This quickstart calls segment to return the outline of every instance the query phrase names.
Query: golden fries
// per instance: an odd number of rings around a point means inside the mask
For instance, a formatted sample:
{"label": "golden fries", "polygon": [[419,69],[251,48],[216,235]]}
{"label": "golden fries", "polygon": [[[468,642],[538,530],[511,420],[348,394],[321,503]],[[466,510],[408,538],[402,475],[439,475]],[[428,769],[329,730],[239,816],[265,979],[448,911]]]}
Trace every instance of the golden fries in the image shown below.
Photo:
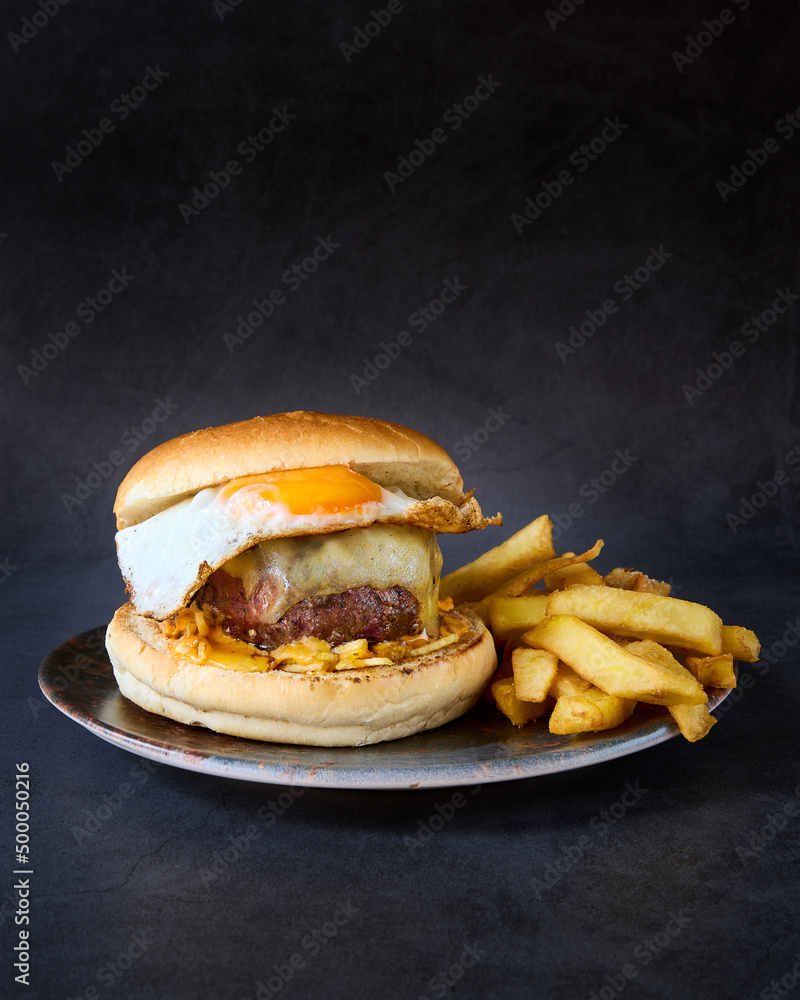
{"label": "golden fries", "polygon": [[511,656],[515,692],[520,701],[543,702],[547,696],[558,670],[558,657],[548,651],[522,647],[516,647]]}
{"label": "golden fries", "polygon": [[736,687],[736,678],[733,666],[733,656],[729,653],[724,653],[720,656],[708,657],[699,657],[687,656],[684,661],[685,665],[704,687],[731,689]]}
{"label": "golden fries", "polygon": [[537,703],[518,699],[515,693],[513,678],[503,678],[492,683],[491,691],[497,706],[509,719],[515,726],[521,726],[545,714],[549,707],[547,702]]}
{"label": "golden fries", "polygon": [[694,742],[705,736],[716,723],[716,719],[711,715],[706,704],[701,705],[675,705],[669,707],[669,711],[678,726],[681,733],[689,742]]}
{"label": "golden fries", "polygon": [[599,629],[612,631],[619,635],[652,639],[664,644],[678,646],[701,653],[716,655],[722,653],[722,621],[715,613],[703,605],[659,595],[618,589],[611,587],[575,586],[551,595],[547,608],[547,615],[563,614],[577,617]]}
{"label": "golden fries", "polygon": [[508,580],[534,565],[552,559],[555,555],[552,540],[552,522],[546,514],[532,522],[500,545],[488,551],[472,562],[443,577],[440,583],[440,598],[452,597],[456,603],[478,601],[496,590]]}
{"label": "golden fries", "polygon": [[545,593],[537,593],[518,597],[500,597],[492,599],[489,603],[489,614],[491,629],[496,639],[506,640],[536,625],[544,618],[549,595]]}
{"label": "golden fries", "polygon": [[502,597],[516,597],[521,595],[527,590],[542,581],[544,577],[553,572],[595,558],[602,548],[603,544],[602,540],[598,540],[590,550],[580,555],[570,554],[538,564],[513,578],[472,607],[472,610],[488,624],[490,607],[493,600]]}
{"label": "golden fries", "polygon": [[548,574],[562,569],[566,567],[589,561],[597,556],[603,547],[603,540],[598,540],[593,547],[580,555],[570,554],[552,559],[538,565],[514,577],[485,599],[489,600],[493,597],[503,597],[520,596],[528,589],[542,581]]}
{"label": "golden fries", "polygon": [[740,626],[724,625],[718,615],[703,605],[670,597],[670,585],[630,568],[617,567],[603,577],[591,564],[603,547],[602,539],[584,553],[554,554],[550,518],[540,517],[500,545],[442,580],[441,597],[471,608],[490,626],[497,643],[504,647],[497,673],[485,696],[518,727],[548,714],[550,733],[565,735],[614,729],[630,716],[638,702],[666,707],[683,737],[693,742],[705,736],[717,721],[709,714],[706,688],[735,688],[734,659],[756,663],[761,649],[755,633]]}
{"label": "golden fries", "polygon": [[708,700],[699,682],[664,649],[667,658],[645,657],[630,651],[634,645],[623,647],[587,623],[569,615],[555,615],[544,619],[538,626],[523,635],[523,639],[528,644],[550,650],[585,679],[608,694],[658,705],[698,704]]}
{"label": "golden fries", "polygon": [[555,698],[580,696],[594,686],[578,674],[571,667],[559,660],[558,668],[549,693]]}
{"label": "golden fries", "polygon": [[549,574],[543,578],[544,585],[548,591],[560,590],[570,586],[579,585],[592,585],[605,586],[606,582],[602,576],[587,563],[576,563]]}
{"label": "golden fries", "polygon": [[746,662],[755,662],[759,659],[760,651],[760,643],[754,632],[739,626],[722,626],[722,652],[731,654],[734,659]]}
{"label": "golden fries", "polygon": [[626,720],[632,713],[636,705],[636,700],[619,698],[593,687],[583,693],[572,696],[563,696],[558,699],[549,719],[549,732],[562,735],[582,732],[599,731],[614,728]]}
{"label": "golden fries", "polygon": [[669,596],[671,589],[671,585],[665,582],[654,580],[642,573],[628,568],[617,567],[603,578],[607,585],[621,589],[658,594],[662,596]]}

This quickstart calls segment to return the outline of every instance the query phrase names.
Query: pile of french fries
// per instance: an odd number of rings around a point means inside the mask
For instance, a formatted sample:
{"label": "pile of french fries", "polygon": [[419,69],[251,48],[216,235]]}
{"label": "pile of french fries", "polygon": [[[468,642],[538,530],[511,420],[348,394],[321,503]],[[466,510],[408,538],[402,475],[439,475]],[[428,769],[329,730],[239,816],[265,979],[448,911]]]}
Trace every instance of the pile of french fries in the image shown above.
{"label": "pile of french fries", "polygon": [[718,615],[703,605],[670,597],[670,586],[631,569],[618,568],[603,576],[589,564],[604,547],[601,540],[585,553],[555,556],[550,518],[545,514],[492,550],[441,580],[440,599],[451,598],[457,608],[470,608],[491,628],[498,646],[504,646],[500,665],[489,690],[492,701],[518,727],[549,714],[549,731],[558,735],[614,729],[631,715],[638,702],[666,707],[684,737],[693,742],[705,736],[717,720],[709,714],[706,688],[729,689],[737,686],[733,660],[756,662],[761,648],[755,633],[743,627],[724,624]]}

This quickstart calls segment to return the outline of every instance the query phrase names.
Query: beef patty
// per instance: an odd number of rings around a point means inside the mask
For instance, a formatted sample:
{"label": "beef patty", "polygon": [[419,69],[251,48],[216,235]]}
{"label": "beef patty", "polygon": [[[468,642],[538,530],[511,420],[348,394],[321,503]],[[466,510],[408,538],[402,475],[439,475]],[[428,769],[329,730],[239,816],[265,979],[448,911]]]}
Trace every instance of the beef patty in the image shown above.
{"label": "beef patty", "polygon": [[222,617],[221,626],[227,634],[269,650],[306,636],[313,636],[336,644],[361,638],[374,642],[397,639],[420,630],[419,603],[413,595],[399,586],[379,590],[366,585],[339,593],[308,598],[294,605],[273,625],[258,620],[256,609],[245,600],[242,580],[217,569],[197,595],[198,602],[209,606]]}

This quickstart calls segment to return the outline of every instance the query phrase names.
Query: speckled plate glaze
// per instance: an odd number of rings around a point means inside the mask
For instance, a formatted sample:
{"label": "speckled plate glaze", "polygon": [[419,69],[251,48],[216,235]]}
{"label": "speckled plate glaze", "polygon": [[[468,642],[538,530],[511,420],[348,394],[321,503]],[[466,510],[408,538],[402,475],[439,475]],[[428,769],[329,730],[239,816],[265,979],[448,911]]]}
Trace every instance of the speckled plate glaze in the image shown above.
{"label": "speckled plate glaze", "polygon": [[[186,725],[146,712],[120,695],[104,645],[105,627],[96,628],[67,641],[51,651],[40,666],[39,681],[43,693],[54,706],[104,740],[138,755],[185,769],[231,778],[277,784],[355,789],[409,789],[466,785],[530,777],[578,768],[637,752],[678,735],[678,729],[666,713],[640,706],[628,722],[611,732],[573,736],[553,736],[542,721],[521,729],[515,728],[494,708],[484,703],[454,723],[406,738],[359,748],[322,748],[260,742],[219,734],[201,727]],[[709,692],[709,708],[718,706],[728,692]]]}

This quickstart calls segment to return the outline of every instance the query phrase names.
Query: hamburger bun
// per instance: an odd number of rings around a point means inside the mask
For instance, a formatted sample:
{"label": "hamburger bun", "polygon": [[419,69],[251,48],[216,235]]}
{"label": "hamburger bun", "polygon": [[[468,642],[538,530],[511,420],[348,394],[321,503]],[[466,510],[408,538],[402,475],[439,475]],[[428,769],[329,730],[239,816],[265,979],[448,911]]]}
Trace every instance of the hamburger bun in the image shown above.
{"label": "hamburger bun", "polygon": [[[132,602],[117,611],[107,631],[107,648],[121,693],[147,710],[182,722],[253,739],[325,746],[361,745],[402,737],[455,720],[477,702],[497,663],[493,640],[478,617],[459,622],[440,640],[437,601],[441,557],[434,535],[473,530],[502,520],[485,518],[449,455],[431,439],[404,427],[376,419],[296,411],[196,431],[163,443],[141,458],[120,484],[114,508],[118,524],[117,553]],[[181,616],[198,613],[203,639],[202,652],[180,644]],[[268,484],[252,506],[237,500],[245,477],[264,477]],[[250,577],[240,556],[258,547],[263,557]],[[340,661],[347,642],[356,642],[364,654]],[[298,483],[300,500],[292,508],[292,494],[279,491],[286,482]],[[307,640],[320,643],[298,660],[297,646]],[[378,649],[381,639],[389,640],[388,656],[373,652],[365,637]],[[350,502],[353,489],[369,501]],[[360,538],[352,545],[344,539],[354,530]],[[231,640],[240,644],[226,660]],[[324,567],[336,559],[336,572]],[[377,661],[359,667],[359,659]]]}
{"label": "hamburger bun", "polygon": [[118,529],[135,525],[200,490],[240,477],[273,471],[345,464],[381,486],[402,489],[408,496],[419,501],[438,496],[459,506],[464,503],[463,482],[455,463],[440,446],[424,435],[396,424],[372,418],[296,411],[266,416],[192,432],[165,442],[143,456],[131,469],[119,487],[114,508]]}
{"label": "hamburger bun", "polygon": [[494,641],[479,618],[467,614],[472,628],[453,645],[393,666],[369,667],[333,672],[292,673],[278,668],[263,672],[243,672],[207,664],[198,664],[174,655],[157,622],[136,614],[128,604],[117,611],[107,631],[107,648],[121,694],[148,711],[188,724],[203,726],[215,731],[256,740],[320,746],[359,746],[403,737],[453,721],[476,704],[497,664]]}

